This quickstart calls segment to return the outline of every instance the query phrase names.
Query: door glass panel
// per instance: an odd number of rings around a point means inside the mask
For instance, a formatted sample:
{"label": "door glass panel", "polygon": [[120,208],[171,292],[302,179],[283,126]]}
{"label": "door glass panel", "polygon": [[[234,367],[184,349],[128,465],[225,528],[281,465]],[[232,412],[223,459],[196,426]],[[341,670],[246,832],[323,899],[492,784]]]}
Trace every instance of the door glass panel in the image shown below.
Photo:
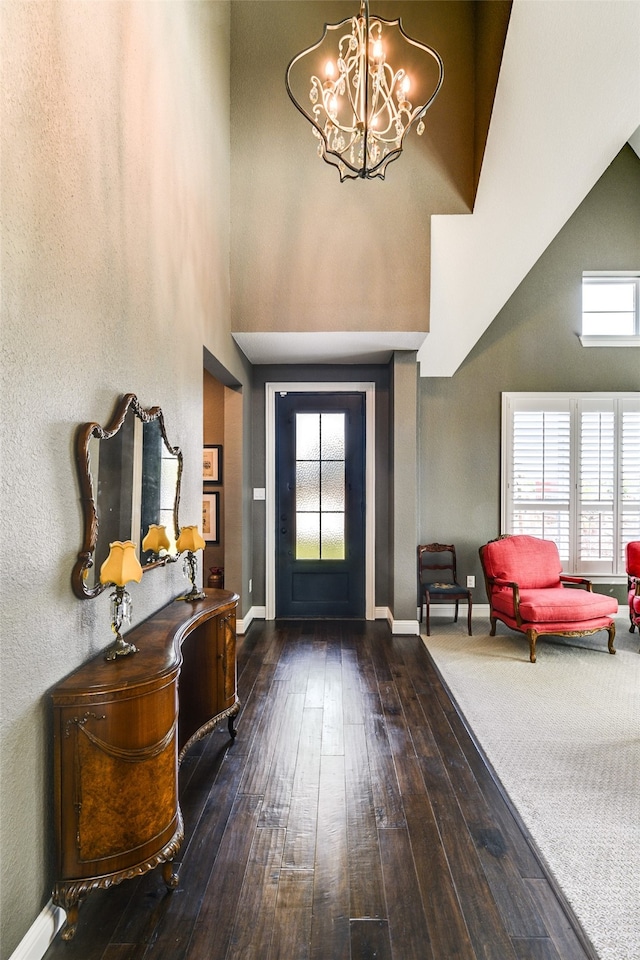
{"label": "door glass panel", "polygon": [[322,511],[344,511],[345,505],[345,466],[344,461],[331,461],[322,463]]}
{"label": "door glass panel", "polygon": [[342,413],[323,413],[321,416],[321,428],[322,460],[344,460],[345,454],[345,415]]}
{"label": "door glass panel", "polygon": [[344,513],[322,513],[321,542],[321,558],[327,560],[345,560]]}
{"label": "door glass panel", "polygon": [[320,414],[316,413],[298,413],[296,416],[296,460],[318,460],[320,456]]}
{"label": "door glass panel", "polygon": [[345,559],[345,413],[296,413],[296,560],[319,559],[328,560]]}
{"label": "door glass panel", "polygon": [[296,559],[301,560],[315,560],[320,559],[320,513],[315,513],[296,512]]}
{"label": "door glass panel", "polygon": [[320,507],[320,462],[314,461],[298,460],[296,464],[296,499],[297,511],[319,511]]}

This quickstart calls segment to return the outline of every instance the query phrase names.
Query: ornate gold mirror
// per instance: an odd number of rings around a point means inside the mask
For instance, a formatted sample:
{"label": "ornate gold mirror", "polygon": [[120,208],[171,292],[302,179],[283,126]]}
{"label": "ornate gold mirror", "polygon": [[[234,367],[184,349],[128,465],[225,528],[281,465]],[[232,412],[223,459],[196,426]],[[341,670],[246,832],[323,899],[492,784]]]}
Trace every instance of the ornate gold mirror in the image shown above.
{"label": "ornate gold mirror", "polygon": [[[108,427],[91,422],[80,426],[76,436],[76,457],[84,519],[83,544],[72,573],[72,584],[75,594],[82,599],[94,598],[106,587],[99,580],[100,566],[109,553],[109,544],[115,540],[134,540],[143,571],[162,565],[177,558],[175,544],[178,533],[178,511],[183,461],[180,449],[171,445],[167,439],[162,411],[158,406],[143,410],[134,394],[126,394],[119,402]],[[170,548],[159,555],[142,549],[143,540],[152,524],[165,526]]]}

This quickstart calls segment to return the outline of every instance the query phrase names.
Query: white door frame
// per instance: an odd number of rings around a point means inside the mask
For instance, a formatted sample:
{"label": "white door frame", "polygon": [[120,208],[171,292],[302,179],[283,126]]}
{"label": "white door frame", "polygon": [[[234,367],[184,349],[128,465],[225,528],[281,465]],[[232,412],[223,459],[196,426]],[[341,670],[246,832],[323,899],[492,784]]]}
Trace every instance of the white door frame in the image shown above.
{"label": "white door frame", "polygon": [[275,403],[276,394],[291,392],[320,393],[356,392],[365,394],[365,616],[367,620],[375,620],[375,382],[323,382],[319,383],[299,382],[269,382],[265,384],[266,484],[265,493],[266,504],[265,559],[265,570],[266,620],[275,619],[276,570],[275,565],[276,546],[275,539],[275,506],[276,461],[275,454],[276,432]]}

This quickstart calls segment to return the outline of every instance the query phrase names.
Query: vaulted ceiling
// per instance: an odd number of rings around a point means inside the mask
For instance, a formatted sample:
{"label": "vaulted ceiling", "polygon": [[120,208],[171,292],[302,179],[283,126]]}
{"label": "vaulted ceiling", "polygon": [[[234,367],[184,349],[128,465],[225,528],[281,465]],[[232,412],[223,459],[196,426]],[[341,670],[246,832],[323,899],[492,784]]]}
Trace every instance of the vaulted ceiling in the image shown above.
{"label": "vaulted ceiling", "polygon": [[412,139],[401,158],[390,166],[385,181],[339,181],[337,172],[317,158],[311,128],[288,101],[282,76],[290,57],[320,37],[324,22],[337,22],[353,14],[356,4],[332,0],[244,0],[231,6],[231,130],[232,172],[231,239],[232,328],[236,341],[253,363],[386,361],[394,349],[417,349],[422,376],[451,376],[526,274],[640,124],[640,3],[603,0],[514,0],[514,4],[484,0],[372,1],[372,12],[391,19],[401,16],[405,32],[436,47],[445,62],[445,83],[428,116],[425,137]]}

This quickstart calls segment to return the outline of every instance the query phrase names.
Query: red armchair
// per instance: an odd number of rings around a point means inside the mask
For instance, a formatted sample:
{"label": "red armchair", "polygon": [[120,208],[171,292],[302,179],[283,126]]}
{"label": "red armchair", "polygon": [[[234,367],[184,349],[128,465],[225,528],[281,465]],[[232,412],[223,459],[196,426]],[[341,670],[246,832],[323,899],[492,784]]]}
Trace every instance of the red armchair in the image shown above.
{"label": "red armchair", "polygon": [[508,535],[488,543],[479,549],[490,607],[491,636],[495,636],[497,619],[512,629],[526,634],[529,640],[531,663],[536,661],[536,642],[539,635],[570,636],[584,636],[606,629],[609,635],[608,650],[614,655],[615,624],[613,619],[618,609],[617,599],[592,592],[591,582],[583,578],[563,575],[558,550],[554,542],[523,535]]}
{"label": "red armchair", "polygon": [[640,541],[631,541],[627,543],[626,552],[626,570],[628,577],[628,602],[630,621],[630,632],[633,633],[636,624],[640,630]]}

